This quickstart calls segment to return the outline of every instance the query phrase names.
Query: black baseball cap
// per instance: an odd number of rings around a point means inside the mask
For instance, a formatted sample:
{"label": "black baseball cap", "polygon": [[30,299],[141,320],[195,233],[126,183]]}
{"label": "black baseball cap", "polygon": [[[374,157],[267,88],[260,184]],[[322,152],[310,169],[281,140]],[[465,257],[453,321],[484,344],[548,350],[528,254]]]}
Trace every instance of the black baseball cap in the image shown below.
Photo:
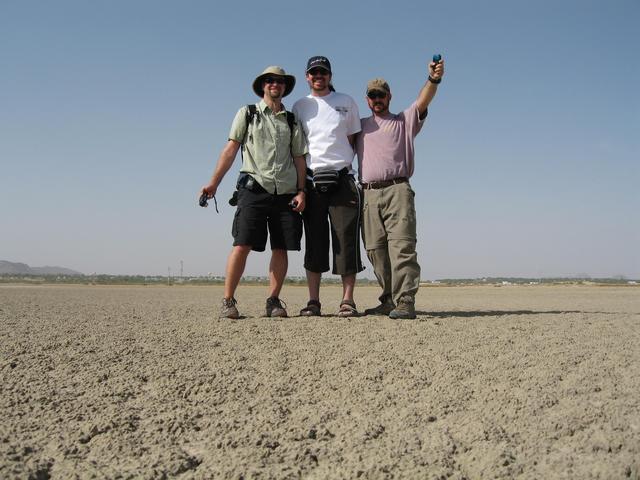
{"label": "black baseball cap", "polygon": [[306,70],[307,74],[311,69],[316,68],[322,68],[331,73],[331,66],[330,62],[326,57],[322,56],[315,56],[308,59]]}

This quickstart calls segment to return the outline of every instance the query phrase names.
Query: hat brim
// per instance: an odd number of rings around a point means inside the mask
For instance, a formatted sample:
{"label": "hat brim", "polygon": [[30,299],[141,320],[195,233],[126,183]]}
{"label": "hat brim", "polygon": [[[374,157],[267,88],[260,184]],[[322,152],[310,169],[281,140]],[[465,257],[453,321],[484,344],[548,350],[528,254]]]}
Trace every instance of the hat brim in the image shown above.
{"label": "hat brim", "polygon": [[331,70],[325,66],[323,65],[313,65],[308,68],[307,67],[306,74],[307,74],[312,70],[316,68],[319,68],[324,70],[330,74],[332,74]]}
{"label": "hat brim", "polygon": [[285,81],[285,90],[283,94],[283,98],[290,94],[293,90],[295,86],[296,80],[294,76],[285,74],[286,75],[282,75],[273,73],[265,73],[260,75],[254,80],[253,85],[253,90],[259,98],[263,98],[264,94],[262,83],[267,76],[280,76],[284,77]]}

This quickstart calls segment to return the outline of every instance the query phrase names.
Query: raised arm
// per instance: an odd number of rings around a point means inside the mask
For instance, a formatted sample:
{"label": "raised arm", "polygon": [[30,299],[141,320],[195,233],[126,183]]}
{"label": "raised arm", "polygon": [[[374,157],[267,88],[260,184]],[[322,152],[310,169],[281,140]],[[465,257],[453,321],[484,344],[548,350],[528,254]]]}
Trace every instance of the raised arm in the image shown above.
{"label": "raised arm", "polygon": [[436,94],[438,86],[444,74],[444,60],[439,61],[441,62],[436,63],[432,61],[428,66],[429,72],[429,78],[420,91],[417,100],[417,106],[420,114],[420,118],[424,118],[428,106]]}

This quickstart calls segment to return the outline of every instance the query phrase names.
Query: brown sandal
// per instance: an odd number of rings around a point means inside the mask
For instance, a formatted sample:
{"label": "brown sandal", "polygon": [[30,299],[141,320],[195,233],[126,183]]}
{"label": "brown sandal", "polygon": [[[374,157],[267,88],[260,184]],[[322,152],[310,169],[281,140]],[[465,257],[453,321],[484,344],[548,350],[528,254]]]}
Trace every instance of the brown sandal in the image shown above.
{"label": "brown sandal", "polygon": [[337,314],[338,317],[355,317],[359,316],[356,306],[355,302],[348,300],[343,300],[340,305],[339,310]]}
{"label": "brown sandal", "polygon": [[300,314],[302,316],[321,316],[321,303],[316,300],[309,300],[305,308],[301,309]]}

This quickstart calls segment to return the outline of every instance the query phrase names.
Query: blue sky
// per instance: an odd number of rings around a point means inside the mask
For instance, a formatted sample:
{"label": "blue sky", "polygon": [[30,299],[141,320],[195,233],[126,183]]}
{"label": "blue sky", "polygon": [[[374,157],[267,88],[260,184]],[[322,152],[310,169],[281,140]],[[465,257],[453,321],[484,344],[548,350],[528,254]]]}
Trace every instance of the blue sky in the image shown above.
{"label": "blue sky", "polygon": [[[335,88],[356,98],[362,115],[368,114],[363,95],[367,79],[383,75],[393,90],[392,112],[403,109],[414,100],[426,77],[426,65],[434,52],[444,55],[447,74],[431,107],[429,120],[416,140],[416,172],[411,182],[417,192],[418,250],[424,279],[452,277],[590,275],[640,277],[640,193],[640,55],[640,1],[619,1],[357,2],[272,2],[64,1],[0,1],[0,259],[25,262],[33,266],[62,265],[85,273],[164,274],[178,271],[183,260],[185,275],[222,274],[231,243],[232,208],[225,204],[235,182],[235,169],[224,180],[218,196],[221,213],[196,207],[196,192],[209,179],[237,108],[256,99],[250,83],[267,65],[278,64],[297,77],[297,87],[285,101],[287,106],[309,92],[303,74],[308,56],[323,54],[333,62]],[[247,275],[264,275],[269,255],[251,254],[247,267]],[[290,255],[290,275],[303,275],[301,253]]]}

